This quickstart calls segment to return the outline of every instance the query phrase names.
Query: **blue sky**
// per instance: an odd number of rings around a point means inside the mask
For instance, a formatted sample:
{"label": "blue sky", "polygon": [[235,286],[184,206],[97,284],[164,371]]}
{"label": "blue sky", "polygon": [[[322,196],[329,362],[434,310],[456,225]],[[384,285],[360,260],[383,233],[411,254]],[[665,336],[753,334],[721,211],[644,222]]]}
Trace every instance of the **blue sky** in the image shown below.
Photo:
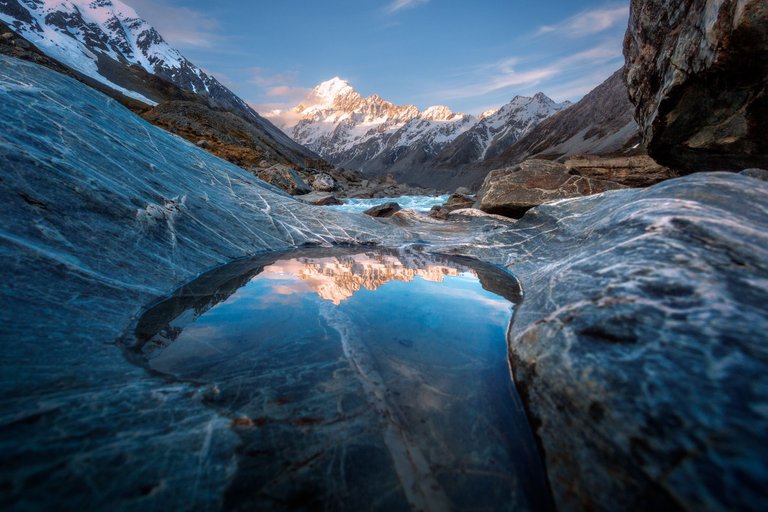
{"label": "blue sky", "polygon": [[414,104],[422,109],[430,105],[445,104],[456,110],[475,114],[506,103],[516,94],[530,95],[540,90],[557,100],[577,100],[622,65],[622,41],[627,22],[629,1],[587,0],[331,0],[315,1],[153,0],[123,0],[156,27],[166,39],[192,61],[215,76],[260,111],[291,107],[300,101],[314,85],[338,75],[364,95],[377,94],[397,104]]}

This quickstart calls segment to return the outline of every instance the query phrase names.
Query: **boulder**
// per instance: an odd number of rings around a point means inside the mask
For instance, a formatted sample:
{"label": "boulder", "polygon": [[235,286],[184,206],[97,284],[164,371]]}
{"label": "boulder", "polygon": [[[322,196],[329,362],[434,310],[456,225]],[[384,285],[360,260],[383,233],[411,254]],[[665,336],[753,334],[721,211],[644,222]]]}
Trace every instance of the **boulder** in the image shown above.
{"label": "boulder", "polygon": [[462,186],[460,187],[459,187],[455,190],[455,194],[468,195],[471,193],[470,189],[466,187]]}
{"label": "boulder", "polygon": [[429,213],[429,216],[438,219],[447,219],[449,214],[453,211],[472,207],[475,201],[471,198],[459,193],[453,193],[443,205],[433,206]]}
{"label": "boulder", "polygon": [[571,175],[565,165],[550,160],[526,160],[517,166],[492,171],[487,175],[477,195],[475,207],[487,212],[516,218],[520,218],[531,208],[553,200],[589,195],[617,189],[625,188],[625,186],[609,181],[579,176]]}
{"label": "boulder", "polygon": [[366,215],[373,217],[390,217],[395,213],[401,210],[401,208],[399,204],[395,202],[387,202],[382,204],[375,206],[363,212]]}
{"label": "boulder", "polygon": [[768,183],[732,173],[698,173],[643,189],[634,189],[542,205],[517,222],[510,233],[498,237],[510,245],[506,264],[521,281],[526,298],[516,311],[509,338],[513,372],[540,436],[551,486],[559,510],[763,510],[768,497],[768,362]]}
{"label": "boulder", "polygon": [[296,195],[307,194],[313,190],[309,187],[296,170],[283,164],[276,164],[265,169],[256,169],[256,173],[257,177],[287,192],[292,195]]}
{"label": "boulder", "polygon": [[595,179],[612,181],[630,187],[647,187],[668,179],[679,177],[680,173],[669,168],[658,164],[647,155],[626,157],[610,157],[586,156],[568,159],[564,163],[570,174]]}
{"label": "boulder", "polygon": [[306,203],[318,206],[340,205],[344,203],[331,193],[315,192],[306,194],[295,197],[299,200]]}
{"label": "boulder", "polygon": [[649,154],[661,164],[691,172],[706,170],[740,170],[746,167],[765,167],[768,163],[768,69],[768,3],[764,0],[726,0],[712,1],[676,0],[632,0],[629,24],[624,41],[625,77],[629,93]]}
{"label": "boulder", "polygon": [[312,181],[312,187],[315,191],[322,192],[329,192],[334,191],[337,185],[333,177],[325,173],[320,173],[315,175]]}

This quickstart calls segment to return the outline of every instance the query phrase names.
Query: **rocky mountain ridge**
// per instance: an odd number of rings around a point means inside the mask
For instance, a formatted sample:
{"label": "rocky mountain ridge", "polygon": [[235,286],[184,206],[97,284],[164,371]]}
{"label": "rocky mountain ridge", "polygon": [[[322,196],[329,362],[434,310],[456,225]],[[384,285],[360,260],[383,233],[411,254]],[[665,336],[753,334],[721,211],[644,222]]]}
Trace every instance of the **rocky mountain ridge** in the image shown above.
{"label": "rocky mountain ridge", "polygon": [[[137,15],[135,10],[118,0],[3,0],[0,4],[0,20],[32,47],[66,68],[70,69],[78,79],[119,99],[133,110],[140,113],[146,112],[159,103],[181,101],[194,101],[206,106],[209,115],[216,116],[221,112],[231,112],[256,130],[255,139],[248,135],[241,145],[259,154],[252,159],[265,158],[303,166],[307,160],[317,160],[318,156],[295,142],[267,120],[260,116],[241,99],[217,80],[186,59],[179,51],[171,47],[151,25]],[[172,129],[177,118],[184,117],[184,109],[166,105],[164,112],[174,111],[172,116],[165,116],[165,128]],[[205,133],[192,134],[199,140]]]}
{"label": "rocky mountain ridge", "polygon": [[368,175],[389,173],[408,178],[408,171],[415,166],[426,166],[445,152],[454,159],[462,159],[462,163],[476,162],[501,151],[549,116],[569,106],[570,102],[556,103],[541,92],[532,97],[517,96],[509,103],[498,109],[487,111],[478,117],[456,112],[443,105],[432,106],[422,111],[413,105],[398,106],[376,95],[364,97],[342,79],[336,77],[316,86],[304,102],[296,106],[288,117],[278,110],[264,115],[275,120],[295,140],[316,152],[336,165],[357,169]]}

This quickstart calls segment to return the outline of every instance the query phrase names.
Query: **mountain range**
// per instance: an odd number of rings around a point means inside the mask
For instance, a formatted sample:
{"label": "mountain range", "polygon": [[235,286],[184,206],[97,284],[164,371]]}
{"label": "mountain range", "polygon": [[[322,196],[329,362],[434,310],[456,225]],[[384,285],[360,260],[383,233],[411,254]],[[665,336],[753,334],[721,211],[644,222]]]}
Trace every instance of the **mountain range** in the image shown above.
{"label": "mountain range", "polygon": [[275,111],[264,115],[273,120],[296,141],[321,155],[335,165],[357,169],[368,175],[392,173],[404,179],[413,178],[413,169],[428,167],[439,161],[455,166],[473,164],[498,155],[543,120],[571,105],[570,102],[557,103],[541,92],[532,97],[516,96],[506,105],[477,116],[453,112],[449,107],[441,105],[433,106],[421,111],[414,105],[398,106],[376,95],[364,97],[345,81],[336,77],[316,86],[303,102],[287,113]]}
{"label": "mountain range", "polygon": [[210,152],[257,174],[260,169],[278,162],[309,173],[334,172],[333,165],[361,172],[372,178],[392,174],[400,183],[447,190],[460,186],[477,187],[490,169],[512,165],[533,156],[559,160],[577,154],[625,154],[635,150],[640,138],[620,70],[576,104],[556,102],[540,92],[531,97],[516,96],[504,106],[475,116],[452,111],[448,106],[436,105],[422,111],[412,104],[399,106],[376,95],[364,97],[347,82],[337,77],[317,85],[303,102],[290,111],[259,114],[217,80],[186,59],[130,7],[117,0],[0,0],[0,52],[36,62],[70,75],[116,99],[148,121],[204,147]]}

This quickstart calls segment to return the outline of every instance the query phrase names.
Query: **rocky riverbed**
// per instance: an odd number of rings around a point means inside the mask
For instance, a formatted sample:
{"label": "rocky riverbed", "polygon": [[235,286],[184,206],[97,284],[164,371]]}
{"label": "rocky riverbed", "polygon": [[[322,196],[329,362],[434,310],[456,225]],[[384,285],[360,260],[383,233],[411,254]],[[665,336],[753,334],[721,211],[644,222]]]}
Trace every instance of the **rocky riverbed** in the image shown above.
{"label": "rocky riverbed", "polygon": [[126,361],[116,343],[144,308],[207,269],[256,253],[309,245],[427,243],[430,251],[472,257],[507,267],[518,276],[526,292],[509,337],[512,368],[540,441],[555,500],[560,508],[627,508],[639,504],[677,508],[760,508],[768,481],[768,467],[757,447],[765,445],[768,354],[764,351],[768,321],[762,307],[768,299],[768,183],[745,175],[714,173],[670,180],[644,190],[616,190],[585,198],[567,199],[533,209],[518,222],[485,216],[451,216],[448,222],[398,212],[388,221],[348,215],[304,204],[254,179],[252,175],[138,119],[113,101],[65,77],[36,66],[3,57],[0,72],[3,218],[0,254],[4,366],[2,374],[2,498],[5,508],[56,507],[102,508],[117,501],[128,507],[216,509],[238,467],[237,438],[228,422],[204,404],[207,389],[164,381]]}
{"label": "rocky riverbed", "polygon": [[[764,140],[756,136],[765,91],[753,83],[759,65],[736,77],[750,95],[730,94],[728,74],[754,41],[764,41],[764,3],[723,1],[702,10],[691,2],[633,1],[626,47],[629,86],[649,149],[676,170],[639,160],[630,172],[623,163],[582,160],[557,164],[534,161],[495,173],[476,203],[506,187],[537,199],[515,206],[515,220],[468,208],[471,198],[457,194],[431,218],[404,208],[380,219],[309,205],[256,177],[260,171],[295,181],[296,176],[269,163],[245,170],[209,154],[204,147],[152,126],[111,99],[70,78],[33,64],[0,55],[0,198],[0,333],[4,346],[0,379],[0,504],[5,509],[208,509],[237,508],[247,465],[238,424],[210,404],[221,390],[209,382],[167,379],[121,349],[134,334],[139,317],[180,288],[202,310],[209,301],[194,278],[225,280],[216,290],[232,288],[244,274],[230,270],[262,260],[275,263],[275,252],[310,247],[415,247],[418,251],[502,266],[517,277],[524,295],[507,334],[510,366],[544,464],[555,507],[564,510],[762,510],[768,497],[768,464],[762,450],[768,443],[768,188],[765,170],[693,173],[710,153],[717,168],[766,167]],[[333,181],[355,183],[359,176],[335,176],[320,169],[300,178],[318,194],[328,193]],[[736,114],[689,107],[692,96],[722,97]],[[649,25],[675,26],[674,19],[689,19],[691,30],[655,32]],[[505,287],[490,271],[481,281],[494,294]],[[726,132],[733,127],[748,127],[733,139]],[[524,174],[535,166],[548,172]]]}

